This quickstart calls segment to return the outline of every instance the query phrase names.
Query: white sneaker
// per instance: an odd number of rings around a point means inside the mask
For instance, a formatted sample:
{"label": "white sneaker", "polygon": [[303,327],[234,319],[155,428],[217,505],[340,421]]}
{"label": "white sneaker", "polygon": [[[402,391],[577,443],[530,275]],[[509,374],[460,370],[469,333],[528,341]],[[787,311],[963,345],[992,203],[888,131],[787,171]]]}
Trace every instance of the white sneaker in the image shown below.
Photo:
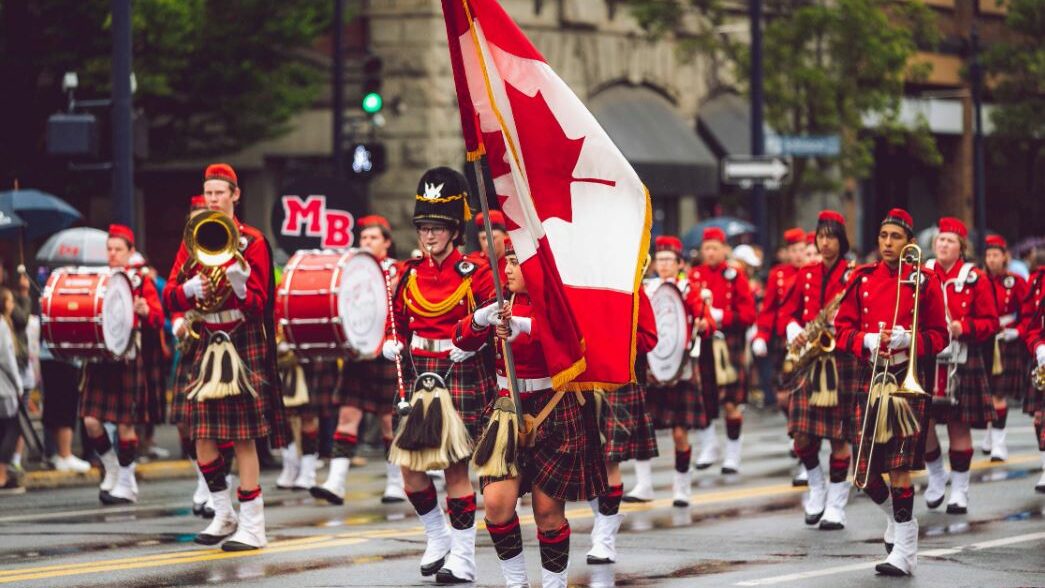
{"label": "white sneaker", "polygon": [[968,494],[970,479],[970,471],[964,472],[951,472],[951,484],[950,497],[946,511],[949,514],[966,514],[968,505]]}
{"label": "white sneaker", "polygon": [[690,504],[690,499],[692,491],[692,470],[687,469],[687,472],[682,472],[674,471],[673,490],[673,506],[678,507],[688,507]]}
{"label": "white sneaker", "polygon": [[109,493],[116,485],[120,468],[118,459],[115,450],[111,450],[99,456],[104,470],[102,480],[99,487],[100,491],[104,493]]}
{"label": "white sneaker", "polygon": [[917,566],[918,525],[917,518],[906,522],[895,524],[895,530],[896,538],[894,547],[885,562],[876,566],[876,572],[883,575],[894,576],[904,576],[913,574]]}
{"label": "white sneaker", "polygon": [[926,464],[928,472],[928,483],[924,495],[927,507],[930,509],[938,508],[942,503],[944,499],[949,476],[944,464],[943,455],[934,461],[927,461]]}
{"label": "white sneaker", "polygon": [[442,509],[437,506],[429,512],[419,517],[424,526],[427,544],[420,563],[421,575],[426,577],[436,574],[442,567],[451,550],[451,539],[449,527]]}
{"label": "white sneaker", "polygon": [[138,499],[138,490],[135,475],[135,464],[133,461],[129,466],[123,467],[119,467],[117,482],[115,486],[109,493],[112,503],[121,504],[136,503]]}
{"label": "white sneaker", "polygon": [[476,529],[475,524],[467,529],[460,529],[450,528],[451,549],[442,568],[438,571],[436,576],[438,584],[473,582],[476,577],[475,551]]}
{"label": "white sneaker", "polygon": [[632,489],[621,498],[625,502],[648,502],[653,500],[654,495],[652,483],[652,472],[650,460],[636,460],[634,463],[636,479],[636,484]]}
{"label": "white sneaker", "polygon": [[281,449],[282,461],[282,470],[276,482],[277,488],[284,489],[292,489],[299,473],[300,467],[300,458],[297,453],[296,447],[294,443],[290,443],[288,447]]}
{"label": "white sneaker", "polygon": [[726,444],[725,454],[722,465],[721,474],[735,474],[739,473],[740,466],[741,462],[742,436],[735,440],[727,439]]}
{"label": "white sneaker", "polygon": [[1008,450],[1006,441],[1007,433],[1007,429],[1000,429],[992,427],[989,432],[988,436],[991,440],[992,447],[990,453],[990,458],[991,462],[1003,462],[1008,460]]}
{"label": "white sneaker", "polygon": [[297,476],[293,483],[293,490],[308,490],[316,485],[316,467],[318,459],[318,454],[309,454],[301,456],[300,468]]}
{"label": "white sneaker", "polygon": [[246,551],[259,549],[268,545],[265,530],[264,507],[263,497],[259,494],[255,499],[240,503],[240,518],[238,527],[233,535],[222,546],[222,551]]}
{"label": "white sneaker", "polygon": [[326,480],[321,486],[312,486],[309,490],[312,496],[336,505],[342,505],[344,501],[347,474],[350,468],[350,459],[346,457],[338,457],[331,460],[330,467]]}
{"label": "white sneaker", "polygon": [[587,554],[587,563],[591,565],[615,563],[617,554],[615,546],[615,542],[624,514],[606,515],[596,512],[591,534],[592,548]]}
{"label": "white sneaker", "polygon": [[719,447],[713,423],[704,429],[698,431],[697,435],[699,438],[698,443],[700,447],[700,451],[695,462],[696,469],[700,470],[707,469],[719,459]]}
{"label": "white sneaker", "polygon": [[529,588],[529,584],[526,569],[524,553],[522,552],[507,560],[500,560],[501,567],[505,582],[506,588]]}
{"label": "white sneaker", "polygon": [[850,494],[850,483],[846,481],[830,483],[827,490],[827,496],[826,507],[820,521],[819,528],[822,530],[839,530],[844,529],[846,522],[846,517],[845,510]]}
{"label": "white sneaker", "polygon": [[52,459],[52,463],[57,471],[62,472],[71,472],[79,474],[83,474],[89,472],[91,468],[90,463],[71,454],[67,457],[62,457],[55,455]]}
{"label": "white sneaker", "polygon": [[194,542],[203,545],[216,545],[229,536],[236,532],[238,525],[238,518],[232,506],[230,490],[227,489],[211,493],[214,511],[214,517],[205,529],[195,537]]}
{"label": "white sneaker", "polygon": [[805,524],[810,525],[815,525],[819,523],[825,511],[828,491],[822,468],[819,465],[811,470],[807,470],[808,474],[808,490],[804,506],[805,516]]}
{"label": "white sneaker", "polygon": [[386,462],[386,485],[381,500],[383,504],[401,503],[407,500],[402,473],[400,466]]}

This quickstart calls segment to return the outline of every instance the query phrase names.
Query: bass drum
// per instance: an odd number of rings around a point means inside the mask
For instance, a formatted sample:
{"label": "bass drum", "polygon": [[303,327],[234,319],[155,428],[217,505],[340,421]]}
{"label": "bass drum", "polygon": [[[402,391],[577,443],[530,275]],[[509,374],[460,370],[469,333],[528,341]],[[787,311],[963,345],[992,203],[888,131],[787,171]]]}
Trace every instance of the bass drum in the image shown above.
{"label": "bass drum", "polygon": [[41,297],[41,327],[44,340],[54,355],[63,359],[81,359],[91,361],[118,361],[127,358],[133,348],[135,322],[133,292],[130,280],[124,272],[107,268],[79,268],[57,268],[51,275]]}
{"label": "bass drum", "polygon": [[675,383],[682,376],[688,355],[687,344],[689,326],[684,301],[678,288],[673,283],[661,283],[649,296],[657,324],[658,343],[647,355],[650,376],[658,383],[667,386]]}
{"label": "bass drum", "polygon": [[332,359],[349,355],[372,358],[378,354],[385,337],[385,326],[389,313],[384,272],[376,258],[359,248],[341,251],[323,250],[304,250],[296,252],[288,262],[276,297],[276,318],[284,340],[298,357],[304,360]]}

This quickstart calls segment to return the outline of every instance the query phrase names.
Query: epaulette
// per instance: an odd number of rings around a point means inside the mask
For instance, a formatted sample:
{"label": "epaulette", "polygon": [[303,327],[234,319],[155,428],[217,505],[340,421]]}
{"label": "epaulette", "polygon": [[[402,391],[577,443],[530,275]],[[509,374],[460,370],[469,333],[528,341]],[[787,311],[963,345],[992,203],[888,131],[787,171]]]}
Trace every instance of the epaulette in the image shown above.
{"label": "epaulette", "polygon": [[[423,260],[422,258],[411,258],[401,262],[403,271],[402,276],[403,278],[407,278]],[[402,290],[406,285],[408,279],[400,279],[396,286],[396,290],[393,297],[397,300],[400,298]]]}
{"label": "epaulette", "polygon": [[478,270],[478,265],[468,259],[462,259],[456,263],[454,267],[458,274],[463,278],[467,278],[473,275]]}
{"label": "epaulette", "polygon": [[856,264],[855,260],[850,260],[846,270],[843,275],[843,279],[847,284],[853,278],[862,276],[868,274],[874,270],[876,264],[872,263],[859,265]]}
{"label": "epaulette", "polygon": [[1011,289],[1015,286],[1016,282],[1016,278],[1012,274],[1008,274],[1002,279],[1001,283],[1005,289]]}
{"label": "epaulette", "polygon": [[722,274],[725,279],[729,281],[735,280],[739,273],[737,269],[729,265],[723,272]]}

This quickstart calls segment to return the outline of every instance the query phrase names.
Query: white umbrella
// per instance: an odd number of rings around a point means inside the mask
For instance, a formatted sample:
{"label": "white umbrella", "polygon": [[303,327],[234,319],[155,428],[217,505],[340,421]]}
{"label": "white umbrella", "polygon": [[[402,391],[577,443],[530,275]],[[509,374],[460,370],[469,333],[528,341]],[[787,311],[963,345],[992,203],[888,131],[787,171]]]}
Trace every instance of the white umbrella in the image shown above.
{"label": "white umbrella", "polygon": [[77,227],[63,230],[51,236],[38,251],[36,259],[39,263],[53,267],[68,265],[103,266],[108,265],[107,243],[108,235],[106,231],[88,227]]}

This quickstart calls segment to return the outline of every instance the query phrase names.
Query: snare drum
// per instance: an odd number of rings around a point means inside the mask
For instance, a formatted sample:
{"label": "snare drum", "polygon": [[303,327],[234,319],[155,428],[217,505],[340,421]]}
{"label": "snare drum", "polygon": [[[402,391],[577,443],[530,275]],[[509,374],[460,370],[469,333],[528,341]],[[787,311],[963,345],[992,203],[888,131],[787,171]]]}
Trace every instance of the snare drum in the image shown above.
{"label": "snare drum", "polygon": [[51,275],[41,297],[41,327],[44,340],[54,355],[64,359],[82,359],[92,361],[117,361],[126,358],[133,348],[135,322],[132,285],[128,277],[123,271],[106,268],[57,268]]}
{"label": "snare drum", "polygon": [[321,250],[302,250],[294,254],[288,262],[276,298],[276,317],[286,342],[300,359],[324,359],[340,357],[350,353],[365,358],[373,358],[378,354],[384,340],[388,309],[384,272],[376,258],[359,248],[341,251]]}

